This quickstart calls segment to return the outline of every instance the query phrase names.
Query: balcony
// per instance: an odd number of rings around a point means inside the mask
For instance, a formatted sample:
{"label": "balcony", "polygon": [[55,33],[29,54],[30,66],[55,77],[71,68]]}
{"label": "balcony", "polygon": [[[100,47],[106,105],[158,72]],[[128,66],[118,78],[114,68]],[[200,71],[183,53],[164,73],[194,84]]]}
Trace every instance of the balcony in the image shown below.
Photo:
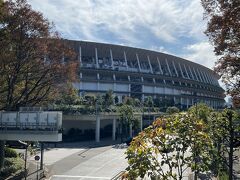
{"label": "balcony", "polygon": [[19,111],[21,112],[0,112],[0,139],[3,140],[11,140],[16,141],[14,140],[33,141],[40,141],[44,142],[45,141],[50,142],[50,141],[54,142],[61,141],[62,139],[62,112],[47,111],[29,112]]}

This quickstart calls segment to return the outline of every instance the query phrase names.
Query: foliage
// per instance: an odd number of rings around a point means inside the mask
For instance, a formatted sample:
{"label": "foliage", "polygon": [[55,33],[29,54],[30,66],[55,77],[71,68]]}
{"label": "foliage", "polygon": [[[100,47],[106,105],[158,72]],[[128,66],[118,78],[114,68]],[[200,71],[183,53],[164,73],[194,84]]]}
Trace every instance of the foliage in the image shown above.
{"label": "foliage", "polygon": [[226,85],[228,94],[230,94],[233,98],[233,102],[236,107],[240,107],[240,53],[239,55],[240,49],[240,23],[239,19],[240,15],[240,0],[230,0],[226,1],[220,0],[201,0],[203,6],[205,11],[205,18],[208,19],[208,24],[206,32],[205,32],[211,42],[213,43],[214,47],[215,54],[220,57],[215,66],[215,71],[222,77],[223,81]]}
{"label": "foliage", "polygon": [[119,117],[120,123],[121,139],[121,141],[123,141],[123,137],[125,134],[125,138],[127,136],[128,128],[131,125],[137,129],[139,124],[138,123],[138,118],[137,120],[134,116],[134,110],[132,106],[127,104],[122,104],[124,105],[120,106],[118,110],[120,118]]}
{"label": "foliage", "polygon": [[122,120],[123,124],[127,124],[127,125],[131,124],[134,120],[134,114],[133,109],[130,105],[124,104],[126,105],[122,105],[119,109],[120,119],[121,122]]}
{"label": "foliage", "polygon": [[164,111],[165,111],[167,107],[175,106],[174,105],[174,100],[173,99],[163,98],[156,98],[153,100],[155,108],[156,107],[160,107],[158,108],[164,109]]}
{"label": "foliage", "polygon": [[166,111],[166,113],[171,114],[178,113],[180,111],[177,107],[173,106],[174,107],[168,107]]}
{"label": "foliage", "polygon": [[[8,1],[1,2],[0,25],[0,85],[0,110],[16,110],[22,106],[46,105],[55,98],[62,86],[65,86],[65,82],[75,80],[76,76],[76,69],[77,65],[76,56],[66,43],[61,40],[57,32],[54,31],[53,27],[48,20],[44,18],[42,14],[33,10],[26,0],[18,0],[14,1],[10,0]],[[4,155],[4,142],[0,141],[0,169],[2,168]]]}
{"label": "foliage", "polygon": [[24,165],[24,161],[20,158],[7,158],[6,157],[4,166],[0,171],[0,179],[5,179],[11,175],[22,169],[22,168]]}
{"label": "foliage", "polygon": [[103,98],[104,100],[104,107],[107,108],[112,105],[113,105],[114,101],[113,95],[113,91],[112,90],[108,90],[110,91],[107,91]]}
{"label": "foliage", "polygon": [[78,90],[73,87],[72,83],[68,82],[69,83],[66,83],[64,87],[63,86],[61,90],[59,90],[59,95],[55,101],[56,104],[60,104],[73,105],[78,105],[82,104],[82,100],[78,94]]}
{"label": "foliage", "polygon": [[212,170],[215,175],[221,175],[221,172],[225,171],[228,172],[229,178],[230,179],[234,178],[232,176],[234,173],[233,169],[234,159],[235,159],[233,154],[234,150],[234,139],[235,133],[233,132],[238,131],[238,130],[240,126],[240,120],[239,122],[240,117],[239,113],[235,111],[227,109],[226,109],[222,112],[217,112],[211,113],[209,120],[209,124],[210,128],[209,129],[210,135],[214,142],[215,152],[215,154],[213,154],[213,166]]}
{"label": "foliage", "polygon": [[207,120],[210,114],[210,113],[214,110],[205,104],[203,103],[199,103],[197,104],[196,104],[190,107],[188,110],[191,114],[193,114],[206,122],[207,122]]}
{"label": "foliage", "polygon": [[75,80],[76,74],[76,57],[73,50],[71,50],[67,44],[60,40],[59,35],[54,30],[52,25],[44,18],[42,14],[31,9],[31,6],[24,0],[19,0],[13,1],[5,1],[3,7],[3,12],[0,17],[0,75],[0,109],[9,110],[15,110],[22,106],[29,106],[40,105],[48,103],[50,99],[53,100],[57,93],[68,80]]}
{"label": "foliage", "polygon": [[144,105],[148,107],[153,107],[154,104],[153,99],[151,96],[148,96],[144,101]]}
{"label": "foliage", "polygon": [[123,99],[123,104],[124,104],[132,106],[134,105],[134,99],[131,97],[125,96]]}
{"label": "foliage", "polygon": [[183,179],[183,174],[187,168],[191,168],[193,172],[204,172],[208,171],[209,167],[208,165],[211,163],[209,153],[212,148],[212,141],[208,134],[207,124],[202,120],[189,113],[180,113],[157,119],[152,125],[142,131],[138,136],[134,138],[126,153],[129,165],[127,169],[129,171],[128,176],[129,179],[135,179],[138,177],[150,176],[151,178],[168,179]]}
{"label": "foliage", "polygon": [[13,149],[11,148],[6,147],[4,148],[5,152],[5,157],[12,158],[17,158],[18,156],[17,152]]}
{"label": "foliage", "polygon": [[118,96],[115,96],[114,99],[114,103],[117,104],[119,103],[119,99]]}

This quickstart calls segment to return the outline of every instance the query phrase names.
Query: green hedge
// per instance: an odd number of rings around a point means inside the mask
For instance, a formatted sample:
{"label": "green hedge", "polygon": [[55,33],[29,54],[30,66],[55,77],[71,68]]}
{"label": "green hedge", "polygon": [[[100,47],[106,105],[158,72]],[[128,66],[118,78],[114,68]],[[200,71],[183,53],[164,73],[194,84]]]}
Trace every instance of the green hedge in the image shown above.
{"label": "green hedge", "polygon": [[5,158],[4,166],[0,171],[0,179],[5,179],[10,176],[17,172],[17,171],[21,170],[24,165],[24,161],[20,158]]}
{"label": "green hedge", "polygon": [[5,153],[5,157],[13,158],[17,158],[18,156],[18,154],[14,149],[6,147],[4,149]]}

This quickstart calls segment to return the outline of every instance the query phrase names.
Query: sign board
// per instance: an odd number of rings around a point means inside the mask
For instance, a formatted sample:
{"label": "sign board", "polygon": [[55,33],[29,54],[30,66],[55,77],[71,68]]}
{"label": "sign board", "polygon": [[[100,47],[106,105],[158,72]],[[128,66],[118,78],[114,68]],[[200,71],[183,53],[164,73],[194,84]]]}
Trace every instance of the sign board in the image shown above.
{"label": "sign board", "polygon": [[40,160],[40,156],[37,155],[34,157],[35,161],[39,161]]}

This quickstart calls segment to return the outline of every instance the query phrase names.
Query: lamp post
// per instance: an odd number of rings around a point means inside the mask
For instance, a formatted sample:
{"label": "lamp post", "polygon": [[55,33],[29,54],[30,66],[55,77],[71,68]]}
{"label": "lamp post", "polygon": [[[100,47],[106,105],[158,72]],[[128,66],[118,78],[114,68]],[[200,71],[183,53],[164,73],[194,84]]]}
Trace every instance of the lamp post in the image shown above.
{"label": "lamp post", "polygon": [[25,160],[24,167],[24,179],[26,180],[27,178],[27,155],[28,147],[28,143],[20,142],[23,143],[25,146],[25,157],[24,162]]}

